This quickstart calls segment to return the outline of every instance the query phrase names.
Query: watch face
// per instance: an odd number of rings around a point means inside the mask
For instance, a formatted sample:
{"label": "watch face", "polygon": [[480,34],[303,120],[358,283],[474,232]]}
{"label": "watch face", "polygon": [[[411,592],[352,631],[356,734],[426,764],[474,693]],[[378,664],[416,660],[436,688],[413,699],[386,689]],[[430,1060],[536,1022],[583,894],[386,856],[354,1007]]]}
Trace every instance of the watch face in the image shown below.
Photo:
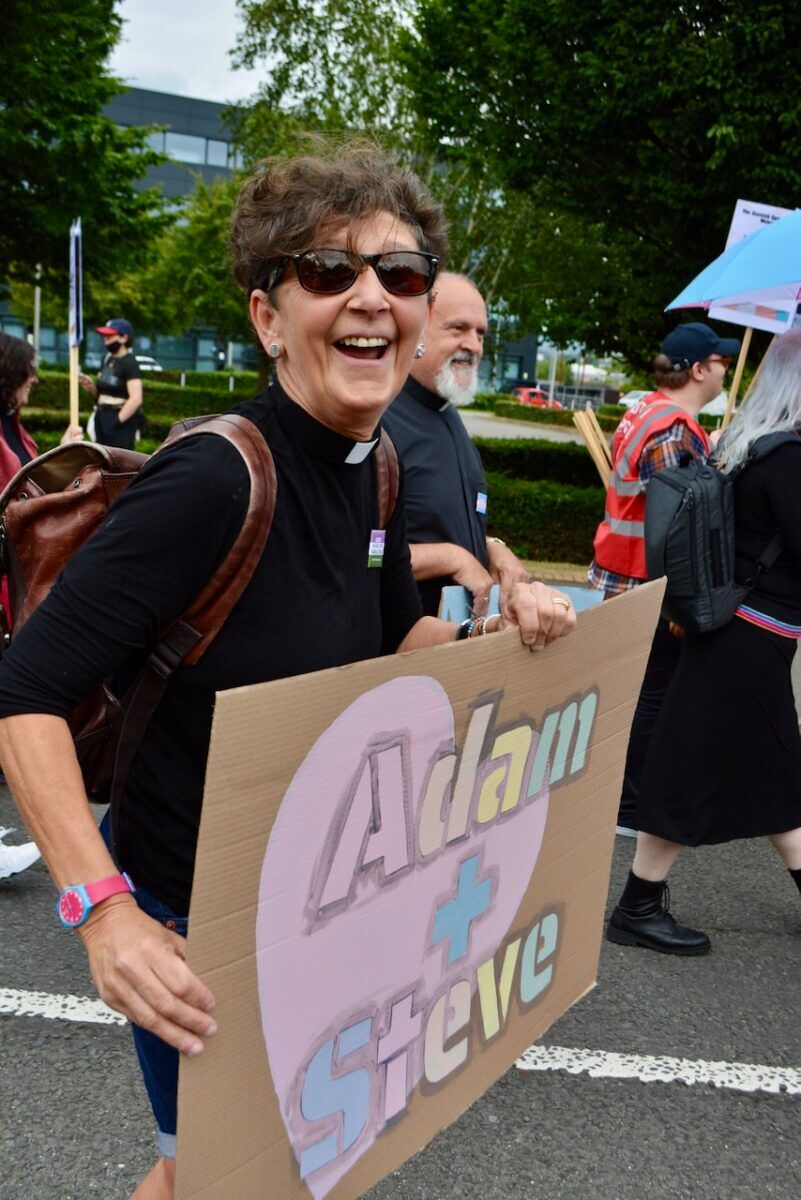
{"label": "watch face", "polygon": [[63,890],[59,902],[59,910],[61,918],[66,924],[77,925],[81,923],[85,910],[84,901],[77,890],[71,888]]}

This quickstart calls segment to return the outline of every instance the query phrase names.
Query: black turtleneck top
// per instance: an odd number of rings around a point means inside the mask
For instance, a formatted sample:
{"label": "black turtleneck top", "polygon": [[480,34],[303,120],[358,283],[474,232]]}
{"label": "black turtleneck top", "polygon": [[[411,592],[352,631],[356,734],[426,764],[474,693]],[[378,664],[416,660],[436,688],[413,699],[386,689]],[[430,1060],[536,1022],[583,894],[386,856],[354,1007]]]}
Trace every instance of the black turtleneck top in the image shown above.
{"label": "black turtleneck top", "polygon": [[[383,566],[368,568],[369,533],[378,524],[377,495],[372,453],[363,458],[360,445],[320,425],[274,384],[253,400],[234,408],[261,428],[274,457],[278,481],[275,516],[266,548],[247,589],[198,665],[177,671],[141,744],[130,773],[120,821],[121,866],[138,883],[181,914],[188,909],[215,692],[354,662],[394,651],[422,613],[411,571],[404,521],[403,486],[387,534]],[[153,457],[111,509],[102,530],[73,557],[48,598],[18,634],[0,665],[0,717],[31,712],[68,716],[77,703],[104,679],[123,690],[160,633],[193,602],[237,535],[248,504],[248,476],[239,454],[224,439],[210,436],[185,440]]]}
{"label": "black turtleneck top", "polygon": [[[455,407],[410,377],[384,416],[383,423],[395,444],[405,469],[407,533],[410,543],[453,543],[467,550],[486,567],[487,488],[480,456],[472,442]],[[424,612],[437,615],[442,587],[454,582],[448,576],[418,582]]]}

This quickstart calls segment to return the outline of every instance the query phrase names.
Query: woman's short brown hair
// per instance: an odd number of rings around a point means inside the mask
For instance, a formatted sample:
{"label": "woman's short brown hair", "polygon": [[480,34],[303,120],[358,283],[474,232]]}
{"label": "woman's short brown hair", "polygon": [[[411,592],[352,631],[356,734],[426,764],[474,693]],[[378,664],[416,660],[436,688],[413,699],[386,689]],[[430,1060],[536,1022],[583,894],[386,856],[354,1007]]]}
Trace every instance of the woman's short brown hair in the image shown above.
{"label": "woman's short brown hair", "polygon": [[691,378],[692,366],[677,371],[673,367],[673,359],[660,352],[653,361],[652,366],[653,377],[657,387],[676,390],[683,388]]}
{"label": "woman's short brown hair", "polygon": [[397,161],[371,143],[350,143],[328,153],[284,159],[266,158],[241,188],[233,213],[229,241],[235,277],[248,293],[264,285],[271,268],[282,258],[311,249],[321,229],[336,229],[384,210],[411,228],[421,249],[444,258],[447,250],[447,233],[444,212],[415,173],[398,165]]}
{"label": "woman's short brown hair", "polygon": [[35,354],[33,347],[27,342],[16,337],[0,332],[0,413],[5,414],[11,411],[15,407],[13,402],[18,390],[29,378],[34,368]]}

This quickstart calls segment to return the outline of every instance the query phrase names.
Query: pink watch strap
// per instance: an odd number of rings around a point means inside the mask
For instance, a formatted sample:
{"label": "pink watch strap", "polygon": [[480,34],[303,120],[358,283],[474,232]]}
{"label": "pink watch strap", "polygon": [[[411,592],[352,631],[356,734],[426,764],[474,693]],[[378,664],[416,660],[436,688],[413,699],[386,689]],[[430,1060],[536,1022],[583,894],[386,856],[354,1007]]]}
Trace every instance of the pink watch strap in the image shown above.
{"label": "pink watch strap", "polygon": [[128,892],[133,893],[135,888],[129,876],[123,872],[84,885],[86,893],[93,907],[102,901],[114,895]]}

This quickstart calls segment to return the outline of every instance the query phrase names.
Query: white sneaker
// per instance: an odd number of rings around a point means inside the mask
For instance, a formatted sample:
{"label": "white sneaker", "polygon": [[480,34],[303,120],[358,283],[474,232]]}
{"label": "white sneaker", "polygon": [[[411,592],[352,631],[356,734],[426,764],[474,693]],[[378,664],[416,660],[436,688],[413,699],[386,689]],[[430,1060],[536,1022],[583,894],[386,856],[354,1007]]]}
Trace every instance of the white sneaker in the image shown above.
{"label": "white sneaker", "polygon": [[31,842],[16,846],[7,846],[2,842],[5,836],[15,830],[0,827],[0,880],[25,870],[40,858],[40,852],[35,843]]}

